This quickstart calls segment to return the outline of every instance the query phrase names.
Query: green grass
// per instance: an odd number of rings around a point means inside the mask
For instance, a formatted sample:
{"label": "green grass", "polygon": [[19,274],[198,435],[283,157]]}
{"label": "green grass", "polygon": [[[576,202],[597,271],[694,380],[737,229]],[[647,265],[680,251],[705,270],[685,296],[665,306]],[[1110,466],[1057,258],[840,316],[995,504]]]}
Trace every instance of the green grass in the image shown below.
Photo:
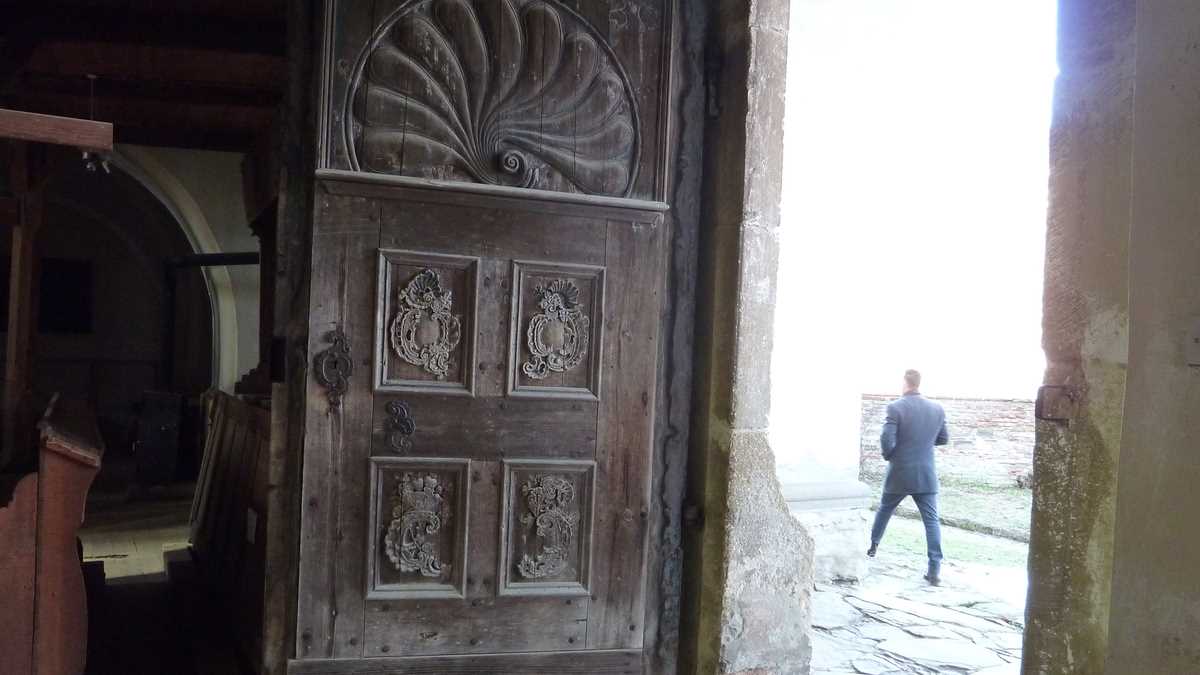
{"label": "green grass", "polygon": [[[1026,544],[951,527],[943,527],[942,546],[946,559],[962,563],[974,563],[1002,567],[1025,568],[1028,548]],[[903,518],[893,518],[889,524],[881,547],[921,558],[926,554],[924,528],[920,521]]]}
{"label": "green grass", "polygon": [[[939,499],[940,514],[944,523],[971,530],[1022,541],[1028,541],[1032,506],[1032,491],[1014,485],[951,474],[940,476],[941,488]],[[877,490],[882,487],[882,475],[864,473],[862,480]],[[898,510],[898,516],[915,517],[917,513],[911,500],[906,500]]]}

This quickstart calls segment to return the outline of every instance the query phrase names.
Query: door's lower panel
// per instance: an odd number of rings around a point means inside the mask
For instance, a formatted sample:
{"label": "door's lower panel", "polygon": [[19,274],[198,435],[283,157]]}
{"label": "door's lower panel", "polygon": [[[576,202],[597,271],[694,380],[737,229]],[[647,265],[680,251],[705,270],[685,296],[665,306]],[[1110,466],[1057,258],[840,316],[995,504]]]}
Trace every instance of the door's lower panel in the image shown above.
{"label": "door's lower panel", "polygon": [[537,651],[553,652],[585,649],[588,624],[589,598],[485,597],[468,601],[432,599],[389,602],[372,601],[367,603],[364,631],[364,652],[367,657],[386,657],[398,655],[423,656],[427,655],[517,653]]}
{"label": "door's lower panel", "polygon": [[605,674],[640,675],[643,671],[641,650],[614,650],[604,651],[528,653],[430,657],[310,660],[289,662],[288,675],[540,675]]}

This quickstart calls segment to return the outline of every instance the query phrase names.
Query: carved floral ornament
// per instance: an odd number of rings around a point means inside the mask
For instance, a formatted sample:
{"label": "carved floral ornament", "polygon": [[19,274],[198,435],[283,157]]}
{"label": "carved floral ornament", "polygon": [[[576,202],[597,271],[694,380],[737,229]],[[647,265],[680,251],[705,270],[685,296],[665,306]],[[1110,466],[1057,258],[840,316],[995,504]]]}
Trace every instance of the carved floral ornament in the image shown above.
{"label": "carved floral ornament", "polygon": [[538,304],[542,311],[531,318],[527,330],[527,346],[531,357],[522,364],[522,372],[533,379],[545,379],[551,373],[564,373],[578,366],[586,357],[589,343],[590,321],[579,301],[580,291],[572,281],[567,279],[556,279],[548,284],[537,286],[535,290],[538,297]]}
{"label": "carved floral ornament", "polygon": [[391,499],[392,515],[385,537],[385,553],[388,559],[397,570],[408,573],[416,572],[425,577],[437,578],[450,569],[450,565],[441,560],[437,549],[438,537],[443,526],[447,525],[450,519],[448,487],[440,482],[437,474],[405,472],[397,484],[395,493]]}
{"label": "carved floral ornament", "polygon": [[357,58],[350,80],[342,121],[350,165],[354,170],[628,197],[634,186],[640,154],[640,126],[633,88],[610,44],[587,21],[557,0],[409,0],[384,20]]}
{"label": "carved floral ornament", "polygon": [[412,417],[408,405],[398,400],[393,400],[386,405],[387,417],[387,444],[395,453],[404,453],[412,448],[412,437],[416,430],[415,421]]}
{"label": "carved floral ornament", "polygon": [[457,348],[461,340],[461,325],[459,317],[451,313],[452,305],[452,292],[443,289],[439,275],[433,269],[426,269],[414,277],[399,293],[398,309],[390,325],[390,341],[393,351],[406,362],[419,367],[441,380],[448,374],[452,352]]}
{"label": "carved floral ornament", "polygon": [[535,534],[542,543],[540,552],[533,556],[525,553],[517,565],[518,572],[526,579],[538,579],[558,576],[569,571],[570,554],[573,549],[580,517],[574,484],[564,476],[550,474],[533,477],[522,485],[521,492],[526,504],[526,513],[522,515],[521,522],[527,526],[535,526]]}

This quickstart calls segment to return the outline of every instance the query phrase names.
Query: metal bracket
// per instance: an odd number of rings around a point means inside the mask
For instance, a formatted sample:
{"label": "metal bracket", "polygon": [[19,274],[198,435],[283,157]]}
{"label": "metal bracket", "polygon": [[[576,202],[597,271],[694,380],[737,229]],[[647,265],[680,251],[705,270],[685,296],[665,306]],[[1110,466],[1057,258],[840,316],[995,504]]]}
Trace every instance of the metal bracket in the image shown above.
{"label": "metal bracket", "polygon": [[1035,405],[1035,418],[1040,421],[1069,424],[1075,413],[1076,404],[1080,397],[1078,388],[1070,385],[1045,385],[1040,387]]}

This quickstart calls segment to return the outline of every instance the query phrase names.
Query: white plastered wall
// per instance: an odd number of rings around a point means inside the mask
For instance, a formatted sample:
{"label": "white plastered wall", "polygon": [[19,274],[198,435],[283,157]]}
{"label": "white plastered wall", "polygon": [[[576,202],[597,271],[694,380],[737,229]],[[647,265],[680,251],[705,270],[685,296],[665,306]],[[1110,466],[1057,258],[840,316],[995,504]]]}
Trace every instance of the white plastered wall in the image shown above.
{"label": "white plastered wall", "polygon": [[[241,166],[243,155],[235,153],[121,145],[112,158],[116,165],[143,183],[174,216],[197,253],[224,253],[258,251],[258,244],[248,227],[243,200]],[[214,332],[214,380],[223,391],[232,392],[238,377],[258,364],[258,324],[259,270],[258,266],[205,267],[205,275],[213,302]]]}

